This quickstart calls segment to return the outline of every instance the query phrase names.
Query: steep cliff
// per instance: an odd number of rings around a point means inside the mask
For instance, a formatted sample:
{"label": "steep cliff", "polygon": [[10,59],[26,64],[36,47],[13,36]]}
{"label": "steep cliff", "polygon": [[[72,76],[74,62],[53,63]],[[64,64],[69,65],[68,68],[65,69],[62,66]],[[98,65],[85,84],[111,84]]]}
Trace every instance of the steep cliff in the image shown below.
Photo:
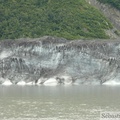
{"label": "steep cliff", "polygon": [[58,84],[66,83],[81,84],[102,84],[106,82],[107,81],[112,81],[110,80],[116,81],[116,82],[120,80],[120,41],[118,40],[113,40],[109,41],[105,40],[94,40],[90,41],[86,40],[78,40],[70,41],[63,39],[51,37],[46,36],[41,38],[35,39],[20,39],[15,41],[11,40],[5,40],[0,42],[0,77],[1,75],[0,82],[1,84],[5,82],[5,81],[9,79],[13,84],[16,84],[21,81],[26,81],[24,82],[28,83],[32,82],[32,84],[44,84],[44,82],[54,79]]}

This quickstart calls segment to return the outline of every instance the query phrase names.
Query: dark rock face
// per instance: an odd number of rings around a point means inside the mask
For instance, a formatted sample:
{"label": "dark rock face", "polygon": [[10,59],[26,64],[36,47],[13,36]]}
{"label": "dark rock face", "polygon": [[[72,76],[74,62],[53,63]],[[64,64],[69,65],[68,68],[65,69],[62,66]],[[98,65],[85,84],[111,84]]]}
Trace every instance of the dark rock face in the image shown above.
{"label": "dark rock face", "polygon": [[115,81],[120,81],[120,41],[118,40],[114,40],[108,41],[110,40],[102,41],[94,41],[82,40],[68,41],[64,39],[55,38],[46,36],[38,39],[20,39],[15,41],[11,40],[5,40],[0,42],[0,74],[1,78],[0,81],[1,85],[6,79],[9,79],[13,84],[17,84],[21,80],[27,82],[25,83],[32,82],[42,84],[50,78],[54,78],[58,83],[59,84],[64,83],[68,83],[91,84],[102,84],[108,81],[114,80]]}

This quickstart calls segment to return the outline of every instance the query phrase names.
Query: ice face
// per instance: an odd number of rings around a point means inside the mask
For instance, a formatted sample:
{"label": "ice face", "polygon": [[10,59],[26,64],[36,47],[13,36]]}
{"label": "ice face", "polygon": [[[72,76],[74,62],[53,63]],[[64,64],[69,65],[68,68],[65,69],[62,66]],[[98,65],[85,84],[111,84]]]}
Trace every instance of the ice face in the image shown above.
{"label": "ice face", "polygon": [[1,41],[0,44],[0,84],[3,84],[7,78],[12,84],[23,84],[23,83],[27,84],[31,83],[33,86],[33,82],[35,84],[62,84],[102,84],[108,81],[114,80],[115,81],[119,81],[120,79],[120,44],[119,40],[113,40],[109,41],[105,40],[100,41],[98,40],[84,40],[80,40],[68,41],[64,39],[57,38],[51,37],[42,37],[44,38],[34,39],[21,39],[13,41],[7,40]]}

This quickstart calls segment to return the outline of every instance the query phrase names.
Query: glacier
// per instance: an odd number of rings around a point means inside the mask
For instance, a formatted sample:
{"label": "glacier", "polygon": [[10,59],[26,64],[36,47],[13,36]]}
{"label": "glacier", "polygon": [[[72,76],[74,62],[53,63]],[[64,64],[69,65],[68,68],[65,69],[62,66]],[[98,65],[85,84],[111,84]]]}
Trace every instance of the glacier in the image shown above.
{"label": "glacier", "polygon": [[[29,38],[23,38],[15,40],[4,40],[0,41],[0,84],[5,84],[7,80],[9,82],[6,84],[15,84],[22,85],[20,84],[42,85],[46,85],[51,84],[56,85],[63,84],[67,85],[72,84],[95,84],[93,85],[99,84],[103,85],[107,83],[120,83],[120,40],[72,40],[72,41],[64,39],[65,38],[60,38],[48,36],[43,36],[45,37],[31,39]],[[113,81],[115,82],[110,82]]]}

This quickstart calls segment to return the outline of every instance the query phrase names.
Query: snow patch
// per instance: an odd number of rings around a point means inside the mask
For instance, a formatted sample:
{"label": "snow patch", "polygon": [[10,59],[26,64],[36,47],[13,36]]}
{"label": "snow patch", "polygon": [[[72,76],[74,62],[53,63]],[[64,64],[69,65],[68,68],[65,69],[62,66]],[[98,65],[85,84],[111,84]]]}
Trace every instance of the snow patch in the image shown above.
{"label": "snow patch", "polygon": [[113,81],[108,81],[102,84],[104,85],[108,85],[113,86],[120,85],[120,82],[115,81],[111,80]]}
{"label": "snow patch", "polygon": [[45,86],[54,86],[58,85],[58,83],[55,78],[51,78],[46,81],[44,83]]}
{"label": "snow patch", "polygon": [[1,84],[7,86],[9,85],[12,85],[12,82],[11,81],[7,79],[4,83]]}
{"label": "snow patch", "polygon": [[16,84],[18,85],[26,85],[26,82],[25,81],[21,81]]}

